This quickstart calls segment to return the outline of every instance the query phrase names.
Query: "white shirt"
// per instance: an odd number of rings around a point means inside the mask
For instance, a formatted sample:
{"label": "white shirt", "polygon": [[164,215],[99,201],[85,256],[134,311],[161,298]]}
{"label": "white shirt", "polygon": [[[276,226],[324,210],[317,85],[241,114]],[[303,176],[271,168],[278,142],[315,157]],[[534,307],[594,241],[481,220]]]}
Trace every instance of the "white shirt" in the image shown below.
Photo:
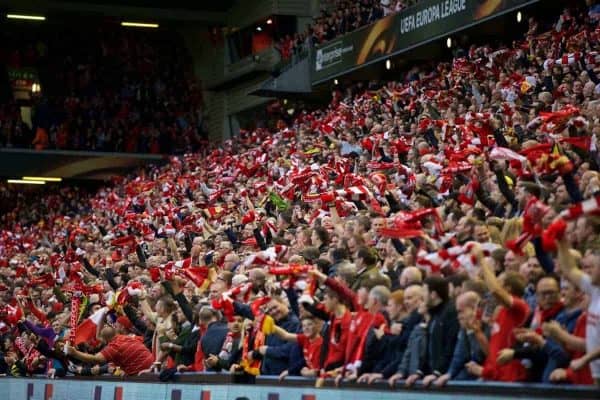
{"label": "white shirt", "polygon": [[[600,347],[600,287],[592,284],[590,276],[586,274],[584,274],[580,282],[580,288],[589,295],[590,301],[588,311],[586,330],[586,352],[590,352]],[[600,378],[600,359],[597,359],[590,364],[592,375],[595,379]]]}

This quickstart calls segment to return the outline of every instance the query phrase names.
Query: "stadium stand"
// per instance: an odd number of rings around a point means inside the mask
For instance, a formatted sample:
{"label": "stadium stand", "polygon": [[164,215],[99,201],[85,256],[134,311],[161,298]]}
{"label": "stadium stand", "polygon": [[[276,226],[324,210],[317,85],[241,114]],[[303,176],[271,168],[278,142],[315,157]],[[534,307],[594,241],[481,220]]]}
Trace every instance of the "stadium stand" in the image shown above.
{"label": "stadium stand", "polygon": [[526,35],[509,46],[475,45],[457,50],[451,62],[438,62],[433,68],[411,65],[398,81],[356,83],[334,92],[328,107],[301,113],[277,130],[257,129],[225,141],[205,156],[192,152],[116,179],[92,195],[67,187],[23,202],[23,196],[4,191],[3,201],[12,203],[11,196],[21,196],[13,212],[3,214],[0,233],[0,372],[10,376],[113,376],[170,382],[212,372],[229,378],[226,384],[303,377],[316,387],[418,387],[419,391],[479,381],[476,391],[502,392],[502,384],[523,383],[516,389],[555,384],[562,397],[573,384],[573,397],[581,385],[600,385],[600,161],[596,136],[600,133],[600,5],[589,0],[587,6],[571,5],[550,22],[531,17]]}
{"label": "stadium stand", "polygon": [[357,2],[341,0],[323,2],[322,9],[319,16],[315,17],[314,23],[308,26],[306,30],[293,35],[287,35],[279,41],[276,45],[283,59],[287,60],[303,53],[314,46],[334,39],[367,25],[371,24],[384,17],[401,11],[417,3],[417,0],[385,0],[381,1],[375,0],[366,0]]}
{"label": "stadium stand", "polygon": [[0,146],[12,148],[54,149],[166,154],[196,151],[205,144],[206,134],[201,88],[193,77],[190,58],[182,44],[182,39],[174,32],[163,30],[156,32],[136,31],[89,26],[60,27],[55,24],[34,29],[9,27],[2,30],[2,41],[7,44],[0,54],[0,60],[10,70],[34,69],[39,74],[42,94],[33,99],[33,119],[31,129],[24,123],[17,103],[13,101],[0,105]]}

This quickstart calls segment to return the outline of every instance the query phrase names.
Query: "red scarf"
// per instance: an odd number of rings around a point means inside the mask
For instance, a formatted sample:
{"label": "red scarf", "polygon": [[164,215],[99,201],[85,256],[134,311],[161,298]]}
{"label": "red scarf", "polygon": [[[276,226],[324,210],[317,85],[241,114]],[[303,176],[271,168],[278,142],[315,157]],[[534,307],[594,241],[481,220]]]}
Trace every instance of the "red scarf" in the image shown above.
{"label": "red scarf", "polygon": [[[346,354],[346,366],[350,364],[356,365],[360,365],[363,358],[364,351],[366,346],[366,341],[368,336],[368,332],[371,328],[378,329],[381,325],[385,324],[385,329],[386,333],[389,333],[386,318],[380,313],[372,314],[366,311],[363,311],[358,313],[356,321],[356,329],[360,329],[363,321],[367,323],[362,326],[363,332],[356,332],[361,335],[358,346],[354,352]],[[367,318],[364,321],[363,318]]]}
{"label": "red scarf", "polygon": [[253,359],[251,363],[248,357],[250,352],[256,350],[265,343],[265,336],[262,330],[263,322],[266,315],[262,314],[255,317],[251,328],[246,333],[243,344],[241,365],[244,369],[246,373],[256,376],[260,374],[261,360]]}
{"label": "red scarf", "polygon": [[222,347],[221,351],[218,356],[221,359],[225,360],[229,360],[230,357],[233,350],[234,341],[240,337],[240,333],[238,333],[228,332],[223,344]]}
{"label": "red scarf", "polygon": [[201,341],[205,333],[207,328],[203,326],[199,326],[199,335],[195,354],[194,356],[193,371],[198,372],[204,372],[204,355],[201,344]]}
{"label": "red scarf", "polygon": [[72,293],[71,304],[70,325],[69,342],[74,345],[75,341],[76,333],[78,324],[80,308],[81,298],[78,294]]}
{"label": "red scarf", "polygon": [[563,301],[558,301],[554,306],[549,309],[545,310],[540,309],[540,306],[536,307],[530,326],[533,329],[539,334],[542,334],[542,324],[548,321],[556,316],[564,307]]}
{"label": "red scarf", "polygon": [[24,361],[28,372],[33,372],[36,368],[34,365],[34,361],[40,357],[41,353],[31,345],[30,346],[26,346],[22,338],[18,336],[15,340],[15,345],[19,351],[23,354]]}

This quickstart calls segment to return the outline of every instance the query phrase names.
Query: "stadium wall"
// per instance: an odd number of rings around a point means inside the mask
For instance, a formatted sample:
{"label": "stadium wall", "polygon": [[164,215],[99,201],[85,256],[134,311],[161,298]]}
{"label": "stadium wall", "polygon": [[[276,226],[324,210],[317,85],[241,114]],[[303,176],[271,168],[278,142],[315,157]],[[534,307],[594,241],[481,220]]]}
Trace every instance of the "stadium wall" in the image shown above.
{"label": "stadium wall", "polygon": [[0,378],[0,398],[12,400],[124,400],[128,399],[143,400],[311,400],[395,400],[399,398],[406,400],[450,400],[503,399],[518,398],[523,400],[546,399],[597,399],[597,389],[593,387],[508,384],[484,384],[476,382],[467,382],[451,384],[443,389],[402,388],[391,390],[384,384],[373,387],[347,384],[339,389],[329,387],[317,389],[311,386],[314,381],[301,378],[291,378],[281,383],[276,379],[267,377],[257,378],[257,385],[230,384],[230,375],[192,375],[186,377],[186,382],[162,383],[142,377],[128,378],[134,381],[106,377],[96,380],[68,379],[54,380],[30,378]]}
{"label": "stadium wall", "polygon": [[[248,95],[261,87],[263,83],[269,79],[274,68],[281,60],[278,52],[271,48],[233,63],[229,63],[229,45],[226,37],[219,43],[212,43],[205,37],[206,28],[191,26],[185,26],[179,29],[194,60],[194,72],[203,84],[207,112],[209,137],[213,141],[226,139],[239,132],[239,125],[236,114],[266,103],[268,98]],[[251,2],[239,2],[227,13],[226,24],[230,29],[239,29],[249,26],[274,15],[291,15],[296,17],[299,30],[305,29],[306,26],[319,11],[319,0],[259,0]]]}

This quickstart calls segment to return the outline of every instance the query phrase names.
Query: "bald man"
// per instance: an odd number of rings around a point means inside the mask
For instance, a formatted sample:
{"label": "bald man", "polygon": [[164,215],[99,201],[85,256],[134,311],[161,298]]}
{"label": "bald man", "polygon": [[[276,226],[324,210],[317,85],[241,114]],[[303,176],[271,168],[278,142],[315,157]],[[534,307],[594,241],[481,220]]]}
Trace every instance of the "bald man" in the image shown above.
{"label": "bald man", "polygon": [[414,327],[421,323],[422,319],[422,314],[418,312],[419,307],[425,302],[425,292],[423,287],[419,285],[412,285],[404,289],[402,299],[404,308],[407,313],[401,320],[391,320],[391,334],[386,335],[381,339],[383,344],[381,348],[385,351],[384,355],[377,354],[380,359],[385,361],[375,365],[372,372],[361,375],[358,382],[364,382],[371,384],[380,379],[388,379],[396,372],[408,344],[409,338]]}
{"label": "bald man", "polygon": [[107,344],[101,351],[95,354],[91,354],[79,351],[75,348],[69,345],[65,346],[66,353],[70,356],[89,364],[104,364],[111,362],[121,369],[127,376],[137,375],[141,372],[150,368],[154,360],[152,353],[144,346],[143,341],[141,337],[117,334],[114,328],[106,326],[101,331],[101,337]]}
{"label": "bald man", "polygon": [[236,271],[238,267],[240,264],[240,258],[236,253],[232,252],[230,252],[224,257],[223,268],[224,270],[229,271]]}
{"label": "bald man", "polygon": [[423,275],[421,271],[416,267],[407,267],[402,270],[399,279],[400,288],[406,288],[411,285],[421,285],[423,282]]}
{"label": "bald man", "polygon": [[265,292],[266,275],[263,269],[255,268],[250,270],[248,275],[249,279],[252,284],[252,289],[254,293],[259,293],[261,290]]}
{"label": "bald man", "polygon": [[475,291],[467,291],[456,298],[456,308],[460,329],[452,360],[448,371],[433,381],[434,385],[439,386],[443,386],[450,380],[474,380],[478,378],[470,374],[465,367],[465,364],[469,362],[483,363],[485,359],[488,347],[488,340],[481,328],[481,323],[477,315],[481,298]]}

